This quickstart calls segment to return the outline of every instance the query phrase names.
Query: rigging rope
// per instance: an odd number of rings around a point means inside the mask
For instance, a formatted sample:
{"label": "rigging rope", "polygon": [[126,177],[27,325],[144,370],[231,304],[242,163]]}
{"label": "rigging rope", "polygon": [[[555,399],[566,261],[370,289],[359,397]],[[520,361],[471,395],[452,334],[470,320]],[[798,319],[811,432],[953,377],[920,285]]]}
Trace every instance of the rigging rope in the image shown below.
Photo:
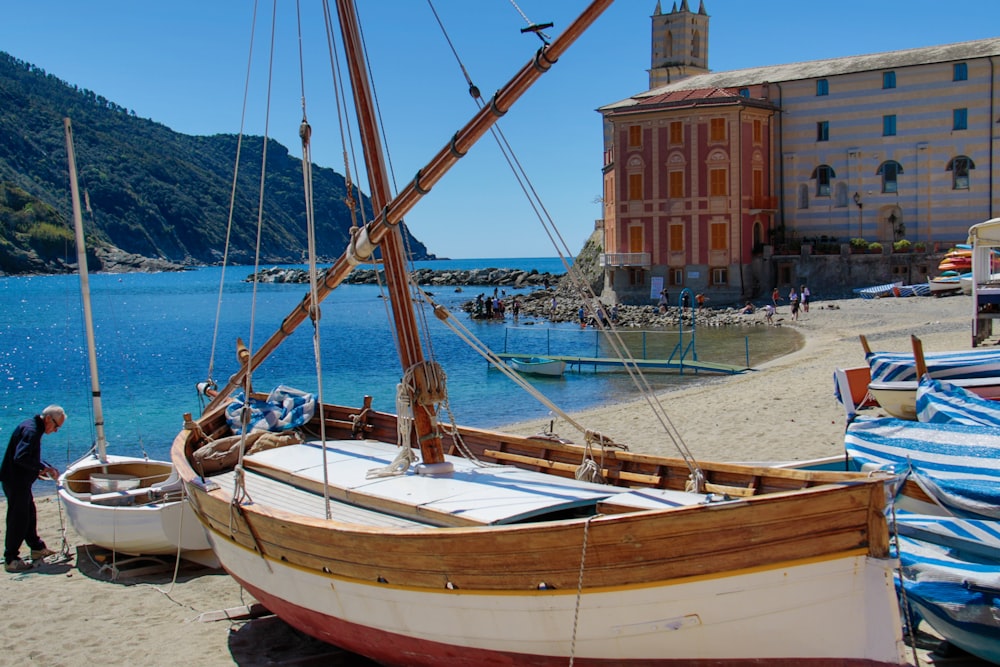
{"label": "rigging rope", "polygon": [[332,515],[328,486],[328,479],[326,435],[322,373],[322,358],[320,329],[321,311],[317,280],[317,262],[315,216],[313,188],[311,148],[312,129],[307,120],[304,71],[305,67],[301,49],[302,39],[300,8],[300,3],[296,2],[298,25],[302,114],[303,116],[299,133],[302,144],[302,161],[307,231],[308,260],[309,264],[310,306],[309,316],[313,326],[313,347],[317,387],[317,409],[319,413],[320,433],[323,467],[323,494],[326,519],[330,519]]}
{"label": "rigging rope", "polygon": [[[213,388],[217,386],[213,379],[215,354],[217,347],[226,270],[230,248],[235,206],[240,160],[245,129],[253,54],[254,37],[256,26],[258,4],[255,0],[253,7],[247,65],[246,71],[239,133],[237,139],[237,145],[231,189],[227,224],[215,319],[206,384],[206,388]],[[200,390],[198,396],[203,396]]]}
{"label": "rigging rope", "polygon": [[[573,256],[545,206],[497,121],[490,130],[513,174],[563,264],[575,290],[583,298],[599,327],[608,334],[606,338],[617,356],[622,359],[630,378],[646,401],[667,436],[678,451],[688,467],[695,488],[701,490],[703,486],[703,475],[694,457],[676,428],[615,327],[610,324],[609,318],[599,317],[605,308],[575,267],[571,266],[567,258]],[[452,42],[432,3],[428,0],[440,28],[449,45],[478,108],[482,108],[485,103],[479,95],[479,91]],[[515,1],[511,0],[513,6],[529,26],[536,27],[518,6]],[[544,34],[534,30],[546,42]],[[580,425],[570,421],[579,430]],[[503,361],[496,365],[502,369]]]}

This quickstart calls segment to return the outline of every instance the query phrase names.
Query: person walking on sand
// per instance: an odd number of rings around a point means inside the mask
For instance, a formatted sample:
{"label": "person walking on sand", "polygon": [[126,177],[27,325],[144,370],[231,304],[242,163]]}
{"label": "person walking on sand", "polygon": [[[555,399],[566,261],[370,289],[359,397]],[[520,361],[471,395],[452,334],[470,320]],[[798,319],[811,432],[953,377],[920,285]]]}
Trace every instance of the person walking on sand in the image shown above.
{"label": "person walking on sand", "polygon": [[811,294],[808,287],[805,284],[800,287],[800,299],[801,307],[804,313],[809,313],[809,302]]}
{"label": "person walking on sand", "polygon": [[781,299],[778,287],[775,287],[772,292],[771,297],[772,304],[776,310],[778,303]]}
{"label": "person walking on sand", "polygon": [[47,477],[54,480],[58,477],[58,470],[41,459],[41,440],[43,435],[57,432],[67,419],[64,409],[57,405],[48,405],[40,414],[24,421],[13,430],[0,467],[0,481],[7,503],[4,559],[6,572],[15,573],[29,570],[32,566],[20,558],[21,543],[27,542],[33,563],[56,553],[49,549],[37,534],[37,515],[32,490],[34,480]]}
{"label": "person walking on sand", "polygon": [[789,298],[792,316],[792,321],[797,321],[799,312],[799,297],[794,287],[791,287],[789,294]]}

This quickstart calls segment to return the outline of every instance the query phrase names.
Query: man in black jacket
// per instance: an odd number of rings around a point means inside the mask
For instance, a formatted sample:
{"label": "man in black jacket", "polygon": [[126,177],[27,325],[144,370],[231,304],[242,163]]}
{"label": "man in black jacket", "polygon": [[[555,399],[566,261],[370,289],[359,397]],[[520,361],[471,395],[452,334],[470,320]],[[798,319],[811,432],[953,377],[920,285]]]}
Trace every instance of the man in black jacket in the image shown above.
{"label": "man in black jacket", "polygon": [[26,541],[30,549],[32,562],[56,553],[46,547],[37,533],[36,509],[32,493],[32,485],[36,479],[48,477],[55,480],[59,471],[41,459],[41,439],[44,434],[56,432],[65,422],[66,414],[62,407],[50,404],[40,414],[22,422],[12,433],[0,467],[0,482],[7,501],[7,511],[4,558],[6,572],[21,572],[31,569],[31,565],[20,559],[20,546]]}

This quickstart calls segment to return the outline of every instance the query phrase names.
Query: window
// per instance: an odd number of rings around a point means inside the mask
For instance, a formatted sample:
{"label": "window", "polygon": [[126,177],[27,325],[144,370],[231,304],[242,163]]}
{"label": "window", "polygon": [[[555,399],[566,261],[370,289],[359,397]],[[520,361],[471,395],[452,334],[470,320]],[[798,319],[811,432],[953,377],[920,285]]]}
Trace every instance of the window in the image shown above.
{"label": "window", "polygon": [[672,286],[683,286],[684,283],[683,278],[683,269],[675,268],[668,270],[669,284]]}
{"label": "window", "polygon": [[641,173],[637,174],[628,174],[628,195],[629,200],[643,200],[643,177]]}
{"label": "window", "polygon": [[629,147],[640,147],[642,144],[642,126],[634,125],[628,127],[628,143]]}
{"label": "window", "polygon": [[887,72],[883,72],[882,78],[883,80],[882,89],[892,89],[896,88],[896,76],[894,71]]}
{"label": "window", "polygon": [[684,172],[680,170],[669,171],[669,198],[684,198]]}
{"label": "window", "polygon": [[755,119],[752,125],[752,133],[753,141],[756,145],[762,143],[762,128],[763,124],[761,120]]}
{"label": "window", "polygon": [[642,224],[638,224],[633,224],[628,228],[629,240],[629,253],[639,253],[644,251],[644,230]]}
{"label": "window", "polygon": [[898,191],[897,186],[897,175],[903,173],[903,167],[897,162],[893,160],[887,160],[880,165],[876,173],[882,176],[882,193],[895,193]]}
{"label": "window", "polygon": [[817,141],[820,142],[829,141],[829,121],[821,121],[817,123]]}
{"label": "window", "polygon": [[728,268],[711,268],[711,285],[716,286],[723,286],[728,285]]}
{"label": "window", "polygon": [[710,196],[724,196],[728,194],[727,181],[727,169],[723,168],[709,169],[710,185]]}
{"label": "window", "polygon": [[679,121],[672,121],[669,126],[669,144],[683,144],[683,124]]}
{"label": "window", "polygon": [[629,286],[643,286],[646,284],[645,277],[645,269],[630,268],[628,270]]}
{"label": "window", "polygon": [[710,223],[709,229],[710,235],[710,250],[724,250],[728,247],[727,238],[727,231],[728,225],[724,222]]}
{"label": "window", "polygon": [[741,98],[749,99],[750,96],[750,92],[748,88],[740,88],[739,90],[739,94]]}
{"label": "window", "polygon": [[797,207],[800,209],[809,209],[809,190],[807,184],[800,184],[798,191]]}
{"label": "window", "polygon": [[896,136],[896,114],[891,115],[886,115],[882,117],[883,125],[883,129],[882,136]]}
{"label": "window", "polygon": [[684,228],[682,224],[674,224],[669,226],[669,252],[682,252],[684,249],[684,237],[683,232]]}
{"label": "window", "polygon": [[967,117],[968,115],[967,108],[953,109],[953,130],[966,130],[968,125]]}
{"label": "window", "polygon": [[759,169],[752,169],[752,195],[755,209],[757,207],[764,208],[763,195],[763,172]]}
{"label": "window", "polygon": [[816,180],[816,196],[830,196],[831,192],[830,186],[832,178],[836,176],[834,170],[828,165],[820,165],[812,172],[812,178]]}
{"label": "window", "polygon": [[717,142],[725,141],[726,135],[726,122],[724,118],[714,118],[710,120],[710,130],[709,137],[710,141]]}
{"label": "window", "polygon": [[827,79],[818,79],[816,82],[816,96],[827,96],[829,93],[829,84]]}
{"label": "window", "polygon": [[967,63],[955,63],[953,66],[953,81],[966,81],[968,78],[968,72]]}
{"label": "window", "polygon": [[975,165],[971,159],[966,156],[962,155],[954,158],[948,162],[946,170],[952,171],[953,190],[966,190],[970,188],[969,170],[975,168]]}

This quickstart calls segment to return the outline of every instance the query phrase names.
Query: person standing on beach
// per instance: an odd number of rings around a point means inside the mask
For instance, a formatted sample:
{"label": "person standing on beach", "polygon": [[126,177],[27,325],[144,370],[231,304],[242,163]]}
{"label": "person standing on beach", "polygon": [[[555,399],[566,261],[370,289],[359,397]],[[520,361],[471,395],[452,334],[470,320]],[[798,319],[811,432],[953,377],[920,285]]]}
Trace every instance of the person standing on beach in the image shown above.
{"label": "person standing on beach", "polygon": [[809,311],[809,305],[810,293],[809,289],[805,284],[800,287],[800,301],[802,310],[806,313],[810,312]]}
{"label": "person standing on beach", "polygon": [[778,287],[775,287],[772,292],[771,298],[772,304],[776,310],[778,303],[781,299]]}
{"label": "person standing on beach", "polygon": [[21,572],[31,569],[32,565],[24,562],[20,557],[20,548],[23,541],[28,544],[32,561],[37,561],[54,554],[37,534],[37,514],[31,487],[36,479],[47,477],[54,480],[58,477],[58,470],[41,459],[41,439],[43,435],[56,432],[64,424],[66,417],[64,409],[57,405],[48,405],[41,413],[19,424],[12,433],[0,467],[0,482],[7,501],[6,525],[4,559],[6,572]]}
{"label": "person standing on beach", "polygon": [[791,287],[789,294],[789,298],[792,316],[792,321],[798,321],[799,305],[799,297],[794,287]]}

